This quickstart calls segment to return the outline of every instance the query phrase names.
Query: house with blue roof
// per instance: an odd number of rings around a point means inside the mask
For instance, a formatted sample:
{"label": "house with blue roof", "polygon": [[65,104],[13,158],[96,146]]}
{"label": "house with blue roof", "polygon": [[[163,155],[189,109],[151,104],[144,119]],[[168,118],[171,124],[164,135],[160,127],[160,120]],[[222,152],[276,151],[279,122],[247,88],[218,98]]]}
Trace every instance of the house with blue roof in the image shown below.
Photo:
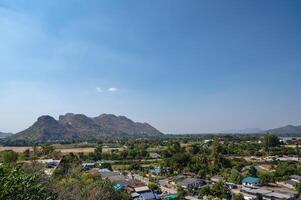
{"label": "house with blue roof", "polygon": [[161,168],[159,167],[155,167],[152,169],[150,169],[150,172],[155,175],[159,175],[161,172]]}
{"label": "house with blue roof", "polygon": [[246,186],[256,186],[260,185],[260,183],[259,178],[255,177],[247,177],[242,180],[242,184]]}
{"label": "house with blue roof", "polygon": [[125,187],[123,184],[120,184],[118,183],[114,185],[114,189],[117,191],[123,190]]}

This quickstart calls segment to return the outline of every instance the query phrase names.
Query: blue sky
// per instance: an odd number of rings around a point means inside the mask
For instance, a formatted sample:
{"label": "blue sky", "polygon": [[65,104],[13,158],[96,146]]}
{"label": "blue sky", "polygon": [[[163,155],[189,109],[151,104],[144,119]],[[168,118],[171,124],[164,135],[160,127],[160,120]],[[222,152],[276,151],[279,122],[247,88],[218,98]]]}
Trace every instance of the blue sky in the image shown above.
{"label": "blue sky", "polygon": [[110,113],[127,116],[136,121],[146,121],[166,133],[183,133],[214,132],[222,130],[257,127],[262,128],[271,128],[288,124],[301,125],[301,36],[301,1],[297,0],[284,1],[280,0],[235,0],[223,1],[145,0],[86,1],[74,0],[63,1],[55,0],[42,1],[26,0],[18,1],[0,0],[0,131],[18,132],[33,123],[39,115],[48,114],[55,117],[68,112],[83,113],[89,116],[96,116],[102,113]]}

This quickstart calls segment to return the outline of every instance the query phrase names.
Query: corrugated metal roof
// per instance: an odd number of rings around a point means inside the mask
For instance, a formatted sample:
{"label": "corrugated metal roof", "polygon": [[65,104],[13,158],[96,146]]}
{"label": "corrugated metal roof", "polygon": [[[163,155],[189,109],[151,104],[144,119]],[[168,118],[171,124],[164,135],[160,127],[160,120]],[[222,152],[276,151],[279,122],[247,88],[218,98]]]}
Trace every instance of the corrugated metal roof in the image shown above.
{"label": "corrugated metal roof", "polygon": [[247,177],[243,179],[242,182],[242,183],[246,183],[255,184],[259,183],[259,178],[253,177]]}

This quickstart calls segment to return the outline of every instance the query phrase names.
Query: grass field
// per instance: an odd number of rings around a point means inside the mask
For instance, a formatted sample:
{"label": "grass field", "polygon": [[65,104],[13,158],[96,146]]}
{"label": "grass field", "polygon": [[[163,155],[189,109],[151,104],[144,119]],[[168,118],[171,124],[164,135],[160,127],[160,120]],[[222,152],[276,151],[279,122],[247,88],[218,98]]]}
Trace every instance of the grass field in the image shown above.
{"label": "grass field", "polygon": [[32,147],[1,147],[0,145],[0,152],[3,151],[8,150],[12,150],[18,153],[21,153],[28,149],[30,149],[32,151],[33,150]]}
{"label": "grass field", "polygon": [[[95,147],[87,146],[83,147],[79,146],[65,145],[53,145],[55,149],[55,150],[60,151],[64,154],[71,153],[87,153],[94,152]],[[13,147],[15,146],[8,147],[4,147],[0,146],[0,152],[6,150],[12,150],[18,153],[22,153],[23,152],[27,149],[30,149],[30,151],[34,151],[32,147]],[[103,153],[109,153],[113,151],[118,152],[123,151],[124,149],[123,147],[117,148],[103,147],[102,150]]]}
{"label": "grass field", "polygon": [[[70,147],[68,148],[55,148],[55,150],[60,151],[64,154],[71,153],[71,152],[76,153],[80,153],[80,152],[84,153],[88,153],[93,152],[95,148],[91,147],[74,147],[70,148]],[[0,151],[8,150],[12,150],[18,153],[22,153],[23,152],[27,149],[30,149],[32,152],[33,148],[31,147],[0,147]]]}

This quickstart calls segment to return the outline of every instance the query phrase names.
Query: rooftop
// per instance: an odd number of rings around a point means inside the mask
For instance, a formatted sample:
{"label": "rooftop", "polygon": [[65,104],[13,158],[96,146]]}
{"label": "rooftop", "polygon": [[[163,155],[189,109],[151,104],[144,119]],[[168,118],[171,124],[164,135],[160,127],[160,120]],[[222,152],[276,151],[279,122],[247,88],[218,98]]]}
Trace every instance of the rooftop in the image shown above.
{"label": "rooftop", "polygon": [[243,183],[255,184],[259,183],[259,178],[253,177],[247,177],[243,179],[242,182]]}

